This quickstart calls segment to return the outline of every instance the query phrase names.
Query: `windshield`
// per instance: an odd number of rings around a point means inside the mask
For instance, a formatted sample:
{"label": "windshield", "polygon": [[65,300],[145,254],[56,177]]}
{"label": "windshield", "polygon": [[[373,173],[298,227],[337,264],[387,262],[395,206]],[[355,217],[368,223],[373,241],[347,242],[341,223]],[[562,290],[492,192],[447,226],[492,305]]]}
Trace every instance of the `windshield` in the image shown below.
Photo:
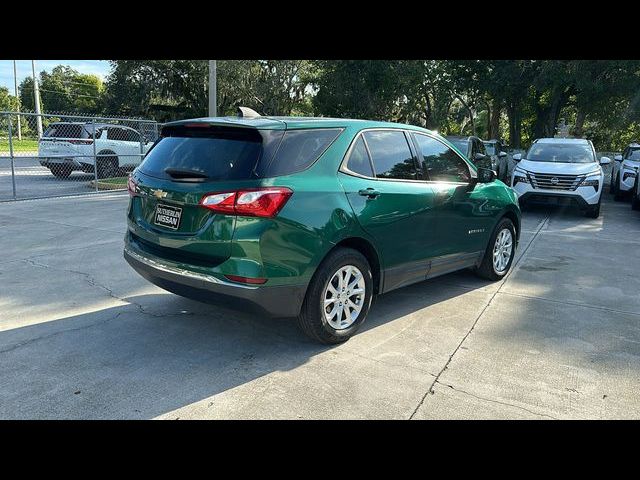
{"label": "windshield", "polygon": [[566,163],[587,163],[594,162],[595,160],[590,144],[560,143],[538,143],[532,145],[526,155],[526,159],[532,161]]}
{"label": "windshield", "polygon": [[465,155],[467,154],[468,146],[468,141],[465,139],[449,139],[448,137],[449,142],[453,144],[457,149]]}
{"label": "windshield", "polygon": [[496,145],[491,143],[485,143],[485,148],[488,155],[495,155],[496,153]]}
{"label": "windshield", "polygon": [[640,161],[640,149],[630,149],[627,154],[626,159],[634,161]]}

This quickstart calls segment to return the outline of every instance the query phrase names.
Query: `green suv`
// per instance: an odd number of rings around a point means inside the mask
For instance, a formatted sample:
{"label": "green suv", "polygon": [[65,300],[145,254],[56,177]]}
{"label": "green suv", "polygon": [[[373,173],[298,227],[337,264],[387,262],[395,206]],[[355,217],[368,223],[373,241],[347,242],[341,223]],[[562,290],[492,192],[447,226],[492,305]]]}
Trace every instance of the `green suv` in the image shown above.
{"label": "green suv", "polygon": [[211,303],[229,304],[243,310],[251,309],[277,317],[296,317],[304,333],[323,343],[339,343],[350,338],[365,321],[373,296],[463,268],[471,268],[484,278],[497,281],[506,275],[512,263],[520,232],[520,212],[515,192],[497,179],[493,171],[476,167],[449,143],[433,132],[412,125],[345,119],[256,116],[194,119],[165,124],[161,136],[129,178],[128,230],[125,239],[124,257],[140,275],[162,288],[179,295]]}

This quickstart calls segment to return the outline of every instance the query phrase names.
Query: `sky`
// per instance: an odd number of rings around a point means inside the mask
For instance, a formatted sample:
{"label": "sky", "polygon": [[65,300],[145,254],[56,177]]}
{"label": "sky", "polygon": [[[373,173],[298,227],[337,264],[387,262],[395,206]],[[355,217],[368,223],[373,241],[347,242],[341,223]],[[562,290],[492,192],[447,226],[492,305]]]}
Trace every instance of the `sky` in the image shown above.
{"label": "sky", "polygon": [[[69,66],[81,73],[86,74],[94,74],[105,80],[110,70],[109,62],[105,60],[35,60],[36,76],[42,71],[50,72],[55,67],[59,65]],[[0,87],[8,87],[10,95],[14,95],[14,85],[13,60],[0,60]],[[16,60],[18,87],[24,78],[32,74],[31,60]]]}

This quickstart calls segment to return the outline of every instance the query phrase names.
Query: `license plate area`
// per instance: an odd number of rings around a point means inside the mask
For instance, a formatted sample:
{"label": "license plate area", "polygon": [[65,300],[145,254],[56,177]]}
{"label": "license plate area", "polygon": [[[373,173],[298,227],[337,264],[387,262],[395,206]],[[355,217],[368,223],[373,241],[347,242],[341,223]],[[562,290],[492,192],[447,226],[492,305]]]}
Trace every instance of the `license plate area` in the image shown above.
{"label": "license plate area", "polygon": [[162,204],[158,204],[155,211],[154,218],[154,223],[157,225],[174,230],[176,230],[179,228],[181,217],[182,212],[182,208]]}

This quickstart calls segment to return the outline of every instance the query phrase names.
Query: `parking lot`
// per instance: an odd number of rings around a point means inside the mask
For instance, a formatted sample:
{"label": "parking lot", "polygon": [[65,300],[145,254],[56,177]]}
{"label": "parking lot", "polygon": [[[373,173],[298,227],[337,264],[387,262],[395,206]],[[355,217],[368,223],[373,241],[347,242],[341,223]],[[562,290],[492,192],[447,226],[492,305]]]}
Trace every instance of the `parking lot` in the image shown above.
{"label": "parking lot", "polygon": [[[72,173],[68,179],[57,179],[50,170],[40,165],[36,152],[35,156],[15,156],[15,177],[17,198],[21,199],[82,194],[92,192],[91,182],[94,178],[93,174],[88,174],[78,171]],[[0,201],[12,200],[13,196],[11,162],[9,158],[0,158]]]}
{"label": "parking lot", "polygon": [[0,418],[207,418],[230,418],[501,419],[640,418],[637,396],[640,375],[640,256],[634,253],[640,242],[640,216],[626,203],[614,203],[606,193],[600,219],[587,219],[571,208],[531,207],[523,213],[523,231],[515,267],[503,282],[488,283],[464,271],[401,289],[378,298],[361,333],[343,345],[331,347],[310,343],[290,320],[274,320],[190,301],[161,290],[139,277],[122,259],[122,240],[125,229],[126,192],[78,197],[0,203]]}

